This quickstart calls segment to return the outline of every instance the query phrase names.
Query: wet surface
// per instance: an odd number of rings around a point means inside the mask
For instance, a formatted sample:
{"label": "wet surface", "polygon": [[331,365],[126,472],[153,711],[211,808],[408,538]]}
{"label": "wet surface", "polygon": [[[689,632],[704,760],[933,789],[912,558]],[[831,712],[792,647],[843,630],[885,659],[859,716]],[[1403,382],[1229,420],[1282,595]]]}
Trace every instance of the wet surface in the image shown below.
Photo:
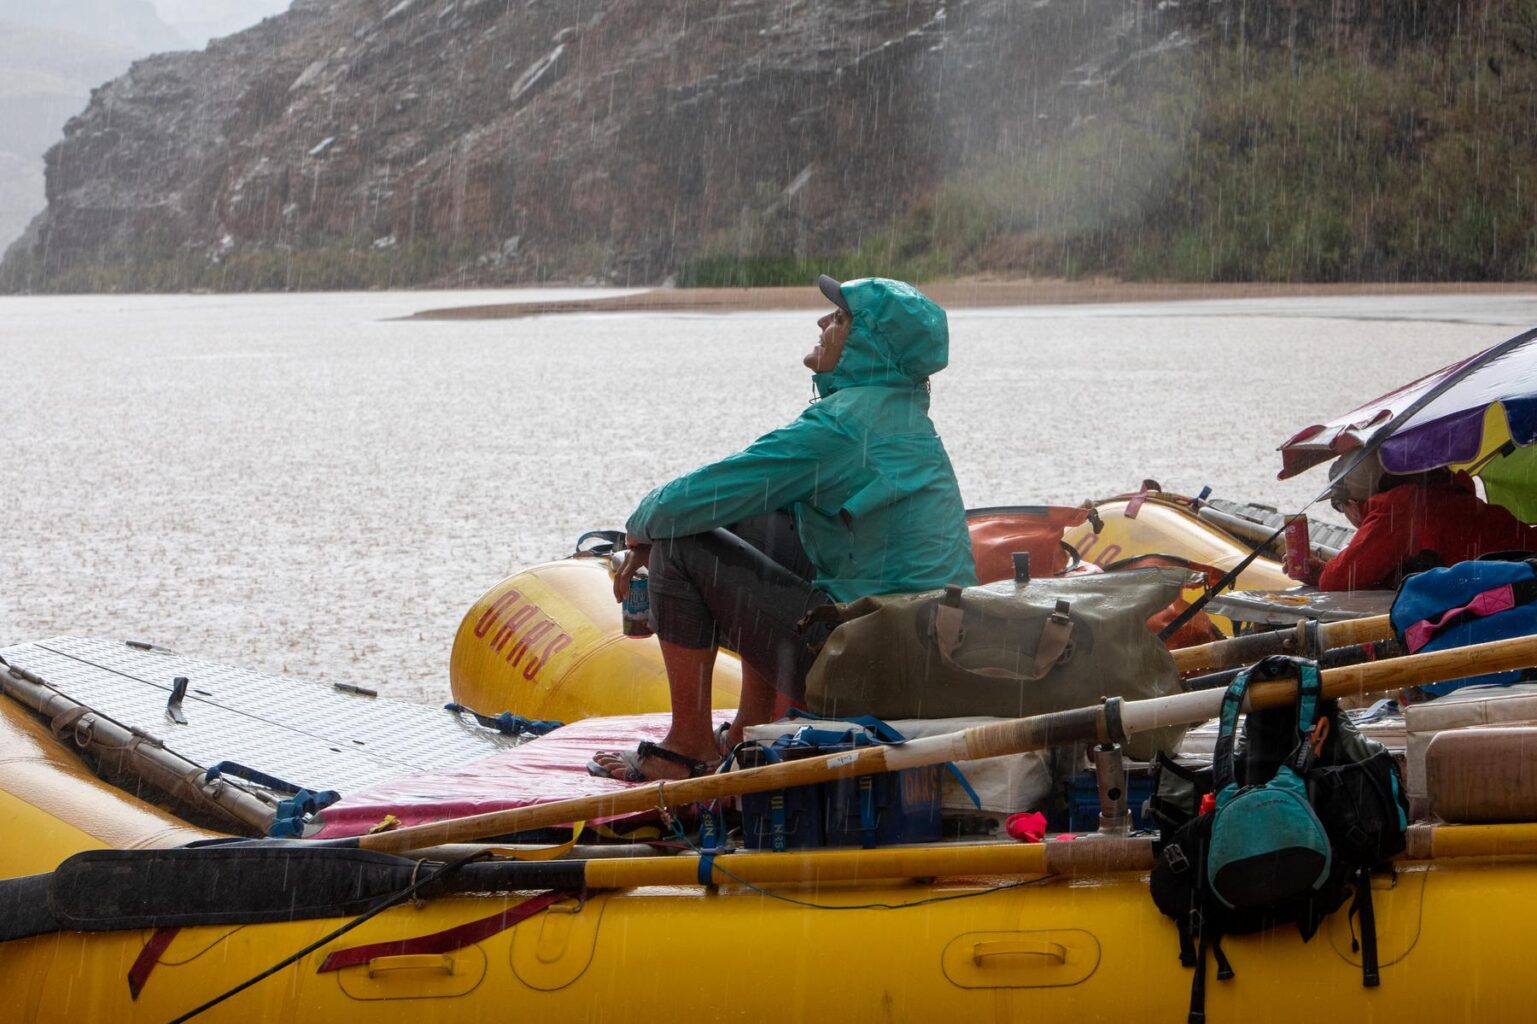
{"label": "wet surface", "polygon": [[[519,295],[338,295],[0,299],[0,350],[9,386],[0,414],[0,566],[0,646],[64,633],[149,640],[199,658],[368,687],[409,699],[445,699],[447,657],[460,616],[485,589],[518,567],[565,554],[584,529],[617,526],[652,485],[734,449],[798,414],[811,390],[799,360],[815,339],[814,313],[580,315],[483,322],[392,321],[426,306],[513,301]],[[1133,489],[1147,476],[1172,489],[1296,507],[1323,484],[1318,470],[1281,484],[1276,446],[1297,430],[1537,323],[1537,299],[1505,295],[1245,300],[953,311],[951,369],[935,378],[934,411],[969,505],[1077,501]]]}

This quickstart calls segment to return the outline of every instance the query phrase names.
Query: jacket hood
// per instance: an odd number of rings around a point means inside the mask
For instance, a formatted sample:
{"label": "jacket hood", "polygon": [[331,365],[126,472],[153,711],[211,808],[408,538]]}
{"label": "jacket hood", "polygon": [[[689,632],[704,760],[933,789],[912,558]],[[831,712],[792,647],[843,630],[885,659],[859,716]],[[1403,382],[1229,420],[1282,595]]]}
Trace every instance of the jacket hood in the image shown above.
{"label": "jacket hood", "polygon": [[825,397],[845,388],[862,386],[915,387],[948,364],[948,326],[945,311],[909,284],[884,278],[863,278],[842,283],[842,293],[849,306],[853,322],[839,362],[832,371],[812,376],[818,392]]}

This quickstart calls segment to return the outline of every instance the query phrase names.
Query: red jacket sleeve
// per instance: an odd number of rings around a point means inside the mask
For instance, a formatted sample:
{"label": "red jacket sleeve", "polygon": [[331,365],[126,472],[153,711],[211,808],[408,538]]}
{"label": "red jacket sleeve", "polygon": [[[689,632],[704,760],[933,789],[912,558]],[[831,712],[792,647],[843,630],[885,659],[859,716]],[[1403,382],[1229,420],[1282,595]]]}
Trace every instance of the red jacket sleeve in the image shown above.
{"label": "red jacket sleeve", "polygon": [[1318,588],[1324,591],[1343,591],[1381,588],[1391,584],[1393,576],[1409,554],[1412,532],[1404,518],[1412,514],[1412,510],[1390,500],[1399,489],[1408,492],[1410,488],[1400,488],[1386,494],[1377,495],[1368,500],[1364,519],[1348,546],[1325,565],[1319,577]]}

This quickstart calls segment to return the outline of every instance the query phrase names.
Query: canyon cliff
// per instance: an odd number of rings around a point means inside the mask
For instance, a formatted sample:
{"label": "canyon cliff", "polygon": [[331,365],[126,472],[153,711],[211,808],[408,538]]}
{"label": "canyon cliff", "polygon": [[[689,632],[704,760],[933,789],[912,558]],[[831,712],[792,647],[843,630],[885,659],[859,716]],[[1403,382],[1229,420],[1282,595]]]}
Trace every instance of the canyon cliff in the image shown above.
{"label": "canyon cliff", "polygon": [[47,156],[48,208],[9,255],[3,277],[12,288],[297,286],[308,284],[583,279],[632,284],[660,281],[704,251],[766,248],[807,256],[846,248],[908,209],[954,168],[1024,143],[1061,112],[1060,97],[1084,62],[1111,58],[1137,34],[1138,5],[1116,0],[1024,4],[1001,0],[847,0],[298,0],[289,12],[197,52],[153,56],[100,89]]}
{"label": "canyon cliff", "polygon": [[1523,0],[871,0],[300,0],[287,12],[199,51],[150,57],[99,89],[46,157],[47,208],[0,264],[0,289],[38,291],[311,288],[518,283],[775,283],[811,272],[1110,274],[1147,279],[1509,278],[1533,271],[1532,190],[1510,187],[1537,154],[1537,143],[1522,127],[1537,117],[1537,6]]}

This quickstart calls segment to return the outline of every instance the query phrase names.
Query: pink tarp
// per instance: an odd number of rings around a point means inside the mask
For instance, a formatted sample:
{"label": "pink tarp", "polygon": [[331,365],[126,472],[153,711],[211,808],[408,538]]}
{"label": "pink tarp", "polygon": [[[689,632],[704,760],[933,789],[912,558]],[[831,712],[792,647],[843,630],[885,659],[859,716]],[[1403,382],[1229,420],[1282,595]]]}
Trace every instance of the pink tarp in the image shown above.
{"label": "pink tarp", "polygon": [[[595,751],[603,749],[633,750],[640,740],[660,741],[667,731],[670,716],[666,713],[598,718],[573,723],[540,738],[473,763],[455,768],[404,776],[349,795],[323,812],[324,826],[317,839],[361,835],[392,813],[406,826],[572,798],[600,795],[629,788],[633,785],[589,775],[585,767]],[[612,817],[590,821],[595,824],[616,819]]]}

